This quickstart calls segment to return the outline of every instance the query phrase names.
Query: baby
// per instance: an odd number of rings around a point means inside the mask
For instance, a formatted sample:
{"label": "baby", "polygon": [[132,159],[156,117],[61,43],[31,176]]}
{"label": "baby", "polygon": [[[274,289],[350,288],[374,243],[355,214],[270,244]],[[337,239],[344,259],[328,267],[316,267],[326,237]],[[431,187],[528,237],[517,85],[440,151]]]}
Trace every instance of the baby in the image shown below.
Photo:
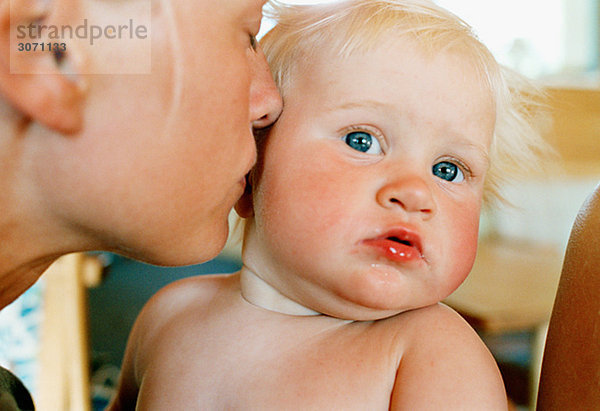
{"label": "baby", "polygon": [[257,137],[259,160],[235,209],[245,221],[241,272],[230,275],[201,276],[178,281],[158,293],[144,308],[130,336],[118,393],[112,409],[288,409],[370,410],[405,409],[507,409],[502,380],[494,360],[477,335],[457,313],[440,303],[461,284],[472,268],[476,252],[481,204],[498,197],[499,180],[528,166],[542,143],[528,119],[535,107],[524,100],[532,93],[501,68],[464,22],[430,2],[415,0],[349,0],[328,5],[308,6],[274,6],[278,25],[261,41],[284,100],[284,113],[269,131]]}

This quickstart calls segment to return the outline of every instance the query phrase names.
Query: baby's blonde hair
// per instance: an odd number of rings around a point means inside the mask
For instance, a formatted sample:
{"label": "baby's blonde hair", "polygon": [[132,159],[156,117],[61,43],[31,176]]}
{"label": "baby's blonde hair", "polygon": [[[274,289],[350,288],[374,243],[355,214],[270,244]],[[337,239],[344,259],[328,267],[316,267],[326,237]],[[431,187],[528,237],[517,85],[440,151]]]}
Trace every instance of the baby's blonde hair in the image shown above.
{"label": "baby's blonde hair", "polygon": [[469,59],[481,78],[485,81],[493,94],[496,106],[496,121],[494,137],[490,151],[490,164],[484,190],[484,202],[488,204],[503,200],[500,189],[504,182],[527,174],[536,168],[541,154],[548,150],[546,143],[540,137],[538,119],[543,112],[542,92],[530,82],[516,73],[499,65],[487,47],[480,42],[469,25],[455,15],[427,0],[347,0],[334,3],[317,5],[284,5],[276,1],[270,1],[266,14],[277,21],[277,25],[263,37],[260,42],[285,103],[286,89],[294,79],[295,71],[300,64],[310,64],[314,59],[329,55],[333,58],[342,58],[357,51],[363,51],[379,46],[382,37],[391,33],[398,36],[408,36],[417,41],[425,53],[433,54],[448,50],[457,51]]}

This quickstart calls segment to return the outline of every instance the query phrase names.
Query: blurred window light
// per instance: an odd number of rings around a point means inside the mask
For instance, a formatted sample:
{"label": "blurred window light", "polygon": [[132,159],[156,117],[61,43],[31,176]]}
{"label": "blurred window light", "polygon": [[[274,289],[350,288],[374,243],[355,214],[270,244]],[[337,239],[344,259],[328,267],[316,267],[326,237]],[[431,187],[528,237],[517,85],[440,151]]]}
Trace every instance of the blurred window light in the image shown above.
{"label": "blurred window light", "polygon": [[[491,1],[455,0],[434,0],[434,2],[458,15],[473,28],[478,37],[488,46],[499,62],[512,68],[530,77],[552,81],[577,78],[580,82],[588,79],[598,81],[600,53],[600,0],[513,0]],[[300,4],[331,3],[340,0],[279,0],[285,3]],[[272,21],[264,19],[261,35],[274,26]]]}
{"label": "blurred window light", "polygon": [[474,30],[500,62],[534,78],[554,78],[554,77],[591,74],[598,71],[599,47],[600,0],[504,0],[500,2],[461,0],[435,0],[438,4],[450,10],[465,20]]}

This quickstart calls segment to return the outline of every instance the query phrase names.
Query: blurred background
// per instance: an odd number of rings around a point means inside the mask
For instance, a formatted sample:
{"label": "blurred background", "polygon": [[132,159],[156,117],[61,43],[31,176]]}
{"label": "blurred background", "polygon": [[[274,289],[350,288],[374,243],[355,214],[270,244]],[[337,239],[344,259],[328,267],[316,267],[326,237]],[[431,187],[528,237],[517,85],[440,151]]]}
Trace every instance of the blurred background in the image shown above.
{"label": "blurred background", "polygon": [[[462,0],[437,0],[439,4],[454,12],[470,24],[500,62],[534,79],[547,88],[553,123],[546,136],[561,156],[551,174],[531,176],[505,190],[508,200],[519,206],[486,210],[482,216],[480,250],[473,272],[465,283],[447,302],[467,318],[480,334],[499,362],[513,406],[518,409],[533,409],[536,383],[546,328],[572,223],[580,206],[600,180],[600,0],[505,0],[501,2]],[[191,275],[234,272],[240,268],[239,245],[230,243],[218,258],[203,265],[179,268],[161,268],[143,264],[110,254],[95,255],[95,273],[91,279],[81,281],[78,269],[71,273],[79,279],[72,284],[80,291],[69,294],[61,276],[47,276],[15,303],[0,313],[0,364],[15,371],[37,398],[44,390],[68,398],[73,387],[88,384],[77,380],[89,373],[90,385],[82,390],[93,399],[93,409],[103,409],[110,397],[119,369],[129,331],[140,309],[149,297],[169,282]],[[40,374],[40,341],[54,341],[55,350],[69,351],[66,358],[49,355],[58,363],[68,363],[72,355],[70,334],[79,341],[84,370],[75,378],[67,366],[62,367],[58,375]],[[77,332],[69,334],[72,322],[50,327],[49,307],[51,282],[56,282],[59,296],[54,298],[62,304],[74,304],[72,311],[79,312]],[[55,409],[78,409],[73,400],[66,399]],[[261,32],[266,32],[273,24],[265,19]],[[56,332],[66,332],[60,338]]]}

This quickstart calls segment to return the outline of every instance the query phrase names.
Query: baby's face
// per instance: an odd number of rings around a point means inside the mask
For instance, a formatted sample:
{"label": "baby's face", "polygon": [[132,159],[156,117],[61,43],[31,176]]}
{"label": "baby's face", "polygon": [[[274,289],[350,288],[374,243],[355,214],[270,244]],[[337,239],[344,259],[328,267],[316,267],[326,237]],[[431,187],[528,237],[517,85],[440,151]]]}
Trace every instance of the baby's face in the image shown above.
{"label": "baby's face", "polygon": [[411,40],[394,38],[375,49],[343,59],[326,56],[303,66],[291,86],[284,94],[285,108],[268,139],[264,154],[263,171],[254,192],[255,223],[251,226],[248,259],[259,276],[286,296],[316,311],[339,317],[359,320],[380,318],[438,302],[455,290],[470,272],[475,256],[483,185],[488,165],[488,152],[494,130],[495,110],[492,95],[465,57],[447,52],[431,57],[423,55]]}

